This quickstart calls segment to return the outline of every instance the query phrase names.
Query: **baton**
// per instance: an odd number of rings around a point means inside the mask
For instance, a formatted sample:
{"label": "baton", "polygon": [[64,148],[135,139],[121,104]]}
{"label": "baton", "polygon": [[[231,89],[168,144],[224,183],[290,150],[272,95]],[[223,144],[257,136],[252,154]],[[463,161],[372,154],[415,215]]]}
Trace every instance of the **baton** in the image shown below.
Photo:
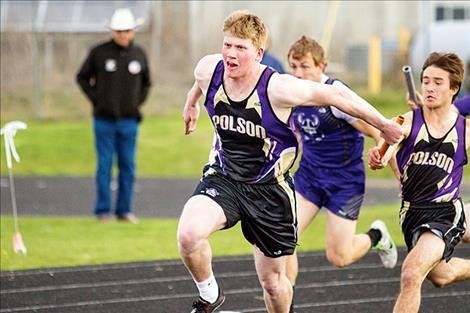
{"label": "baton", "polygon": [[418,105],[417,100],[412,71],[411,66],[407,65],[403,67],[402,70],[404,74],[407,86],[407,89],[410,96],[410,99],[417,105]]}
{"label": "baton", "polygon": [[[386,142],[383,142],[379,149],[379,153],[382,159],[383,155],[384,156],[388,149],[390,145]],[[400,125],[402,125],[404,121],[404,117],[400,115],[398,115],[394,121]]]}

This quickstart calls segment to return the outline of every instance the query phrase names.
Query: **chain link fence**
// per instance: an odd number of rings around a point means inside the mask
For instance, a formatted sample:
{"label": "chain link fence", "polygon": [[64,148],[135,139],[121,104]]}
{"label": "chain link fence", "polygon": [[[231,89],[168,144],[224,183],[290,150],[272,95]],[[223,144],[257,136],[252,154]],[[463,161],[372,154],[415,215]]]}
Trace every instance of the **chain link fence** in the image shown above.
{"label": "chain link fence", "polygon": [[[91,47],[102,41],[109,40],[110,35],[105,26],[105,21],[117,7],[134,5],[133,11],[145,15],[146,23],[136,34],[136,42],[146,50],[151,68],[154,87],[144,108],[144,114],[163,114],[181,111],[187,89],[191,86],[193,68],[200,57],[206,54],[219,52],[223,35],[221,29],[224,18],[234,10],[245,9],[260,16],[270,29],[272,40],[271,51],[287,66],[286,55],[290,44],[304,34],[320,42],[325,41],[325,35],[330,31],[328,54],[330,73],[352,85],[367,83],[367,43],[370,36],[377,35],[383,39],[383,74],[389,84],[394,82],[400,69],[397,40],[399,27],[407,27],[412,31],[418,26],[415,17],[418,9],[416,2],[397,2],[341,1],[333,15],[330,1],[278,1],[274,2],[254,1],[38,1],[47,4],[45,12],[36,1],[2,1],[1,64],[1,106],[2,120],[9,118],[83,118],[89,116],[91,110],[88,102],[75,83],[75,75]],[[23,20],[15,21],[15,14],[22,14]],[[34,27],[42,17],[43,28]],[[9,5],[6,11],[5,2]]]}

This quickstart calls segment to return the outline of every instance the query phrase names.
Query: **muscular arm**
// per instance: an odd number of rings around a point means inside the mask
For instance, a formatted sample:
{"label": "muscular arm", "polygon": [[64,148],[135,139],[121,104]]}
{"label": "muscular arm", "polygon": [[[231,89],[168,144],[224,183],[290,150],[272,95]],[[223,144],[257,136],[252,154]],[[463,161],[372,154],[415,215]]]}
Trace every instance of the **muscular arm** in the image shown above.
{"label": "muscular arm", "polygon": [[369,137],[373,139],[374,139],[377,145],[381,138],[380,135],[380,131],[374,127],[362,120],[357,119],[355,122],[351,123],[352,126],[360,132]]}
{"label": "muscular arm", "polygon": [[199,99],[202,95],[202,91],[198,85],[196,81],[192,87],[187,94],[185,105],[183,111],[183,117],[185,125],[185,135],[188,135],[195,130],[200,111]]}
{"label": "muscular arm", "polygon": [[347,92],[338,87],[330,85],[322,84],[306,80],[301,80],[287,74],[275,74],[271,79],[268,88],[269,97],[273,106],[277,108],[291,108],[301,105],[323,105],[325,104],[332,105],[344,112],[364,120],[370,124],[381,130],[386,141],[392,144],[397,142],[402,134],[400,127],[393,122],[388,120],[371,105],[353,92]]}
{"label": "muscular arm", "polygon": [[195,82],[189,91],[188,91],[183,112],[183,117],[185,125],[185,134],[187,135],[195,130],[200,111],[199,100],[203,94],[206,95],[214,69],[217,63],[222,57],[218,55],[209,55],[202,58],[197,64],[194,72]]}

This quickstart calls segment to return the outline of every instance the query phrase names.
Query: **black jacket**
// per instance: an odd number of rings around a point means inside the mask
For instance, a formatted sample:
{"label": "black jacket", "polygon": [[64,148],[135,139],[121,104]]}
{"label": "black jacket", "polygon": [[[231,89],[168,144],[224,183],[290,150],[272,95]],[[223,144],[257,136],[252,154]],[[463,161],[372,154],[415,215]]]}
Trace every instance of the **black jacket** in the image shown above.
{"label": "black jacket", "polygon": [[116,119],[132,117],[137,117],[140,121],[141,117],[139,108],[146,98],[151,85],[149,69],[145,53],[141,48],[131,43],[127,48],[121,47],[112,40],[107,42],[100,44],[92,49],[82,66],[76,77],[78,83],[93,104],[93,114],[97,117],[103,117]]}

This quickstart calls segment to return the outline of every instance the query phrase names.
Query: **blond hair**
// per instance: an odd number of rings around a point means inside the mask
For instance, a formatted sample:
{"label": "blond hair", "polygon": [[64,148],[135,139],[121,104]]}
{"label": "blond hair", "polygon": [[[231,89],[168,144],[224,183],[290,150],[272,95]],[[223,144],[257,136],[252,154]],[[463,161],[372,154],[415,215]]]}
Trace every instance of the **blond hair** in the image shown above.
{"label": "blond hair", "polygon": [[310,54],[316,66],[322,63],[326,66],[327,62],[324,50],[318,42],[304,35],[292,44],[289,50],[288,54],[288,58],[292,58],[298,60],[302,59]]}
{"label": "blond hair", "polygon": [[223,32],[230,32],[232,35],[242,39],[250,39],[253,44],[256,48],[264,48],[266,44],[267,35],[267,31],[266,27],[262,21],[259,17],[246,11],[235,11],[229,16],[225,19],[223,26]]}

